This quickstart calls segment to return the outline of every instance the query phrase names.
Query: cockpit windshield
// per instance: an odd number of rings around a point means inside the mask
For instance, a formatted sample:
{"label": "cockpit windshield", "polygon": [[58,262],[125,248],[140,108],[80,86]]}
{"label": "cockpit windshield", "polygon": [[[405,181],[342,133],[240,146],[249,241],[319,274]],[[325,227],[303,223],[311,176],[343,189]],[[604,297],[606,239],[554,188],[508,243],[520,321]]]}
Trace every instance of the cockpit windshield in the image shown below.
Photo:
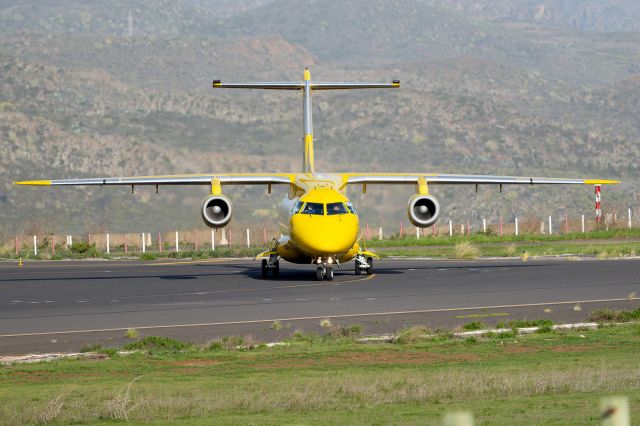
{"label": "cockpit windshield", "polygon": [[295,203],[291,211],[291,214],[295,214],[299,213],[304,203],[305,202],[299,201]]}
{"label": "cockpit windshield", "polygon": [[351,202],[347,202],[346,205],[351,213],[355,215],[357,215],[357,211],[356,210]]}
{"label": "cockpit windshield", "polygon": [[348,212],[343,202],[337,202],[335,203],[328,203],[327,206],[327,214],[330,215],[347,214]]}
{"label": "cockpit windshield", "polygon": [[306,203],[306,204],[302,212],[303,214],[318,215],[324,215],[324,205],[321,203]]}

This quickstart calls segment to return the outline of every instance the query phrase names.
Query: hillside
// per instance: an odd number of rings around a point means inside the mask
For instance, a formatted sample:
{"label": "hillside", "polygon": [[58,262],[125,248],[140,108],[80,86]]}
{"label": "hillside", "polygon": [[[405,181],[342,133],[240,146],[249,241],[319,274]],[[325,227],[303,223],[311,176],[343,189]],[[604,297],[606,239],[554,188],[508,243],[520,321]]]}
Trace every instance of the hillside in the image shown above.
{"label": "hillside", "polygon": [[[44,2],[0,3],[2,48],[0,55],[0,196],[1,232],[9,233],[37,224],[63,232],[102,228],[129,230],[200,226],[198,207],[204,189],[166,189],[157,196],[151,191],[108,188],[56,190],[12,187],[10,181],[27,178],[222,171],[290,171],[299,168],[300,108],[298,96],[288,93],[210,91],[211,79],[236,80],[298,79],[304,66],[311,66],[314,79],[377,80],[402,79],[402,90],[314,94],[314,112],[318,167],[323,170],[418,171],[621,177],[626,184],[605,192],[606,208],[636,207],[640,143],[640,77],[640,33],[612,32],[613,19],[602,32],[597,25],[586,32],[564,15],[564,21],[537,20],[519,13],[536,2],[512,1],[513,8],[488,13],[471,0],[461,0],[446,8],[431,1],[359,2],[302,2],[306,7],[293,7],[290,1],[219,2],[208,0],[157,3],[141,0],[108,8],[70,0]],[[494,189],[436,188],[444,208],[443,219],[467,219],[591,212],[593,189],[506,189],[501,195]],[[366,196],[354,194],[366,222],[388,226],[406,218],[402,207],[412,191],[372,187]],[[265,221],[262,210],[279,205],[283,192],[265,198],[263,188],[233,189],[229,192],[238,203],[238,222]],[[144,17],[131,40],[125,32],[129,7]],[[91,13],[90,24],[82,26],[82,12]],[[53,25],[58,14],[66,25]]]}

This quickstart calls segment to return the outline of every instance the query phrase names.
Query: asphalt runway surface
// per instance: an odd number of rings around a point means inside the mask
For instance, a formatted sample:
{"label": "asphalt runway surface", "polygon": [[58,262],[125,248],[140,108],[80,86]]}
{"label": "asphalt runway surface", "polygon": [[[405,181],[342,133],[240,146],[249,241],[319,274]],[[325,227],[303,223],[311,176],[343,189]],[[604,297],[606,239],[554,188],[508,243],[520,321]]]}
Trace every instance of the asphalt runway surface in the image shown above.
{"label": "asphalt runway surface", "polygon": [[[407,325],[424,324],[433,328],[460,326],[478,314],[488,325],[500,320],[552,318],[557,321],[583,321],[597,307],[633,308],[638,305],[635,294],[640,294],[640,260],[570,260],[565,259],[444,261],[417,259],[384,259],[375,262],[375,275],[354,276],[352,261],[335,272],[335,281],[316,281],[314,266],[281,263],[280,278],[260,279],[260,262],[248,260],[159,261],[86,261],[28,262],[22,267],[14,261],[0,262],[0,354],[40,352],[77,351],[83,346],[98,343],[108,346],[118,346],[128,341],[125,337],[126,329],[135,328],[143,335],[163,335],[200,344],[225,335],[251,336],[262,341],[276,341],[289,335],[296,329],[321,332],[320,321],[329,317],[334,325],[362,324],[367,334],[391,333]],[[273,330],[273,320],[280,320],[281,329]]]}

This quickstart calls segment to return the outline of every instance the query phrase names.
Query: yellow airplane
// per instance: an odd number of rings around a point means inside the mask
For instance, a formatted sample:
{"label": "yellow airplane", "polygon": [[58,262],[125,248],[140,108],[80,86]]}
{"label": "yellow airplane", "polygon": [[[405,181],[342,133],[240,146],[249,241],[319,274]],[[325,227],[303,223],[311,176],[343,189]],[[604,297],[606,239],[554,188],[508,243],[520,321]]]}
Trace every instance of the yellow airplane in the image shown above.
{"label": "yellow airplane", "polygon": [[348,89],[399,88],[401,83],[396,79],[390,83],[339,82],[316,82],[311,80],[310,72],[306,68],[302,82],[224,83],[218,80],[213,80],[213,88],[291,90],[303,93],[303,172],[281,173],[219,173],[179,175],[26,181],[14,182],[19,185],[50,186],[79,185],[129,185],[133,188],[138,185],[163,185],[208,185],[211,193],[203,199],[201,210],[202,219],[211,228],[222,228],[230,222],[232,215],[232,203],[222,192],[222,187],[228,185],[267,185],[270,194],[272,185],[289,185],[288,197],[293,206],[290,211],[290,234],[274,240],[269,250],[256,257],[262,259],[262,276],[267,277],[270,271],[275,278],[279,273],[279,259],[301,264],[315,264],[317,280],[333,280],[333,266],[355,259],[355,274],[372,274],[374,254],[359,244],[359,222],[356,210],[345,194],[348,186],[361,185],[363,193],[371,184],[398,184],[415,186],[415,194],[410,197],[407,208],[409,219],[414,226],[424,228],[432,226],[440,214],[439,202],[429,191],[429,185],[462,184],[482,185],[486,184],[501,185],[576,184],[599,185],[620,183],[614,180],[588,179],[567,179],[479,175],[462,175],[426,173],[320,173],[315,171],[311,96],[314,91]]}

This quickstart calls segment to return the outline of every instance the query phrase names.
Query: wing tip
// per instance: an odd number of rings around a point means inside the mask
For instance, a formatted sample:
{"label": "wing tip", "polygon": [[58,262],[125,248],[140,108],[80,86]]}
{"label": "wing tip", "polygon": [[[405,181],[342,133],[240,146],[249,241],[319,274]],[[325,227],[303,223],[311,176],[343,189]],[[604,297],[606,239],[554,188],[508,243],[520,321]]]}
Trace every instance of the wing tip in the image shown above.
{"label": "wing tip", "polygon": [[621,182],[620,180],[616,180],[596,179],[586,179],[588,180],[584,180],[584,184],[589,185],[611,185],[620,184]]}
{"label": "wing tip", "polygon": [[34,180],[32,181],[15,181],[14,180],[13,185],[18,185],[37,186],[51,186],[53,181],[49,180]]}

